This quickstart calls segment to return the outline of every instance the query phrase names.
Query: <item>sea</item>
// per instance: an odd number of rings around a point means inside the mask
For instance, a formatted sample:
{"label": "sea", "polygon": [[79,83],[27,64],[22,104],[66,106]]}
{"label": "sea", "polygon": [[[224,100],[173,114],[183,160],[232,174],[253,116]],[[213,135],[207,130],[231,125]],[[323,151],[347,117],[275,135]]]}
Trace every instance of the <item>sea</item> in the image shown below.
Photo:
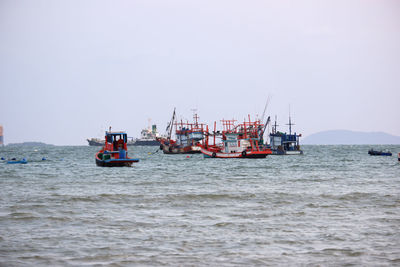
{"label": "sea", "polygon": [[[155,147],[129,147],[129,156],[141,159],[131,167],[114,168],[96,167],[95,154],[99,148],[86,146],[13,147],[0,147],[0,158],[27,158],[28,164],[6,164],[4,160],[0,162],[0,266],[389,266],[400,266],[400,163],[397,158],[400,145],[378,146],[321,146],[303,145],[304,155],[292,156],[269,156],[264,159],[205,159],[200,155],[165,155]],[[370,148],[391,150],[394,156],[388,157],[367,155]]]}

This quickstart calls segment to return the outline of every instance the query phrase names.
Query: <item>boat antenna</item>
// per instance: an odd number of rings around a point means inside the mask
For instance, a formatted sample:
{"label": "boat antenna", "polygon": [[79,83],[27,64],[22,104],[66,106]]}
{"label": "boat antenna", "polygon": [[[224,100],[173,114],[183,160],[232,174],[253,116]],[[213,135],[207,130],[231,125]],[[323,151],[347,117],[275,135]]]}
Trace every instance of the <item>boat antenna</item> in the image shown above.
{"label": "boat antenna", "polygon": [[191,110],[193,113],[193,117],[196,129],[198,126],[198,121],[199,117],[197,113],[197,109],[191,109]]}
{"label": "boat antenna", "polygon": [[272,132],[274,135],[277,131],[277,126],[280,126],[278,125],[277,124],[277,115],[275,115],[275,122],[272,128]]}
{"label": "boat antenna", "polygon": [[289,123],[285,125],[289,125],[289,133],[291,136],[291,126],[294,125],[295,125],[295,124],[291,122],[290,108],[290,104],[289,107]]}

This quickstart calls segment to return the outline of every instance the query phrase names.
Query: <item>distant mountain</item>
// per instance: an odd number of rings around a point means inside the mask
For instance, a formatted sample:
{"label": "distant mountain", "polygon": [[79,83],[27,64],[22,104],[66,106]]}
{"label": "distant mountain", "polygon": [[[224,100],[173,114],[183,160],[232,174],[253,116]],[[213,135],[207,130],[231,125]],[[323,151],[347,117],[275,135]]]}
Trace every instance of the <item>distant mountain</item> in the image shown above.
{"label": "distant mountain", "polygon": [[344,144],[400,144],[400,136],[396,136],[392,135],[382,132],[361,132],[345,130],[330,130],[316,133],[306,137],[302,140],[301,144],[325,144],[329,145]]}
{"label": "distant mountain", "polygon": [[44,146],[52,146],[54,145],[47,144],[40,142],[24,142],[22,143],[10,143],[6,145],[9,146],[27,146],[31,147]]}

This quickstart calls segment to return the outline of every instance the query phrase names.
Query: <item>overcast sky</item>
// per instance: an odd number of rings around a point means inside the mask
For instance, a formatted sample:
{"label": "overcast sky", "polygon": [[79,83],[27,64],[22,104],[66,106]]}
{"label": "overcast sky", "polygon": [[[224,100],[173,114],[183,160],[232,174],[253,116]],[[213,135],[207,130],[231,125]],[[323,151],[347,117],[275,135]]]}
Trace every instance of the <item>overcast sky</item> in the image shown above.
{"label": "overcast sky", "polygon": [[267,114],[277,117],[280,130],[285,130],[290,106],[295,130],[306,136],[319,131],[335,129],[345,129],[359,131],[381,131],[400,136],[400,1],[369,0],[351,1],[277,1],[191,0],[93,1],[33,1],[0,0],[0,124],[4,126],[5,142],[39,141],[60,145],[85,145],[88,137],[100,137],[109,125],[116,130],[126,130],[129,136],[138,137],[142,128],[147,127],[149,117],[163,133],[175,106],[179,117],[191,119],[193,109],[197,109],[201,120],[211,124],[215,120],[235,118],[240,121],[248,114],[254,116],[262,114],[268,95],[272,96]]}

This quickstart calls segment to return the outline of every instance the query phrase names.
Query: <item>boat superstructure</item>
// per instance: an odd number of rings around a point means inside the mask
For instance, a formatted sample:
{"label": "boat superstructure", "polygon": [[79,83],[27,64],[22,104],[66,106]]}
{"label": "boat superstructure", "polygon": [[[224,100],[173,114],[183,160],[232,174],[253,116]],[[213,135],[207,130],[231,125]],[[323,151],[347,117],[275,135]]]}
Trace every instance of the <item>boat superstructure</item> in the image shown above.
{"label": "boat superstructure", "polygon": [[[103,146],[105,142],[105,140],[104,139],[96,138],[89,138],[91,139],[87,139],[89,147],[90,146]],[[135,142],[132,137],[127,137],[127,146],[131,146],[135,145]]]}

